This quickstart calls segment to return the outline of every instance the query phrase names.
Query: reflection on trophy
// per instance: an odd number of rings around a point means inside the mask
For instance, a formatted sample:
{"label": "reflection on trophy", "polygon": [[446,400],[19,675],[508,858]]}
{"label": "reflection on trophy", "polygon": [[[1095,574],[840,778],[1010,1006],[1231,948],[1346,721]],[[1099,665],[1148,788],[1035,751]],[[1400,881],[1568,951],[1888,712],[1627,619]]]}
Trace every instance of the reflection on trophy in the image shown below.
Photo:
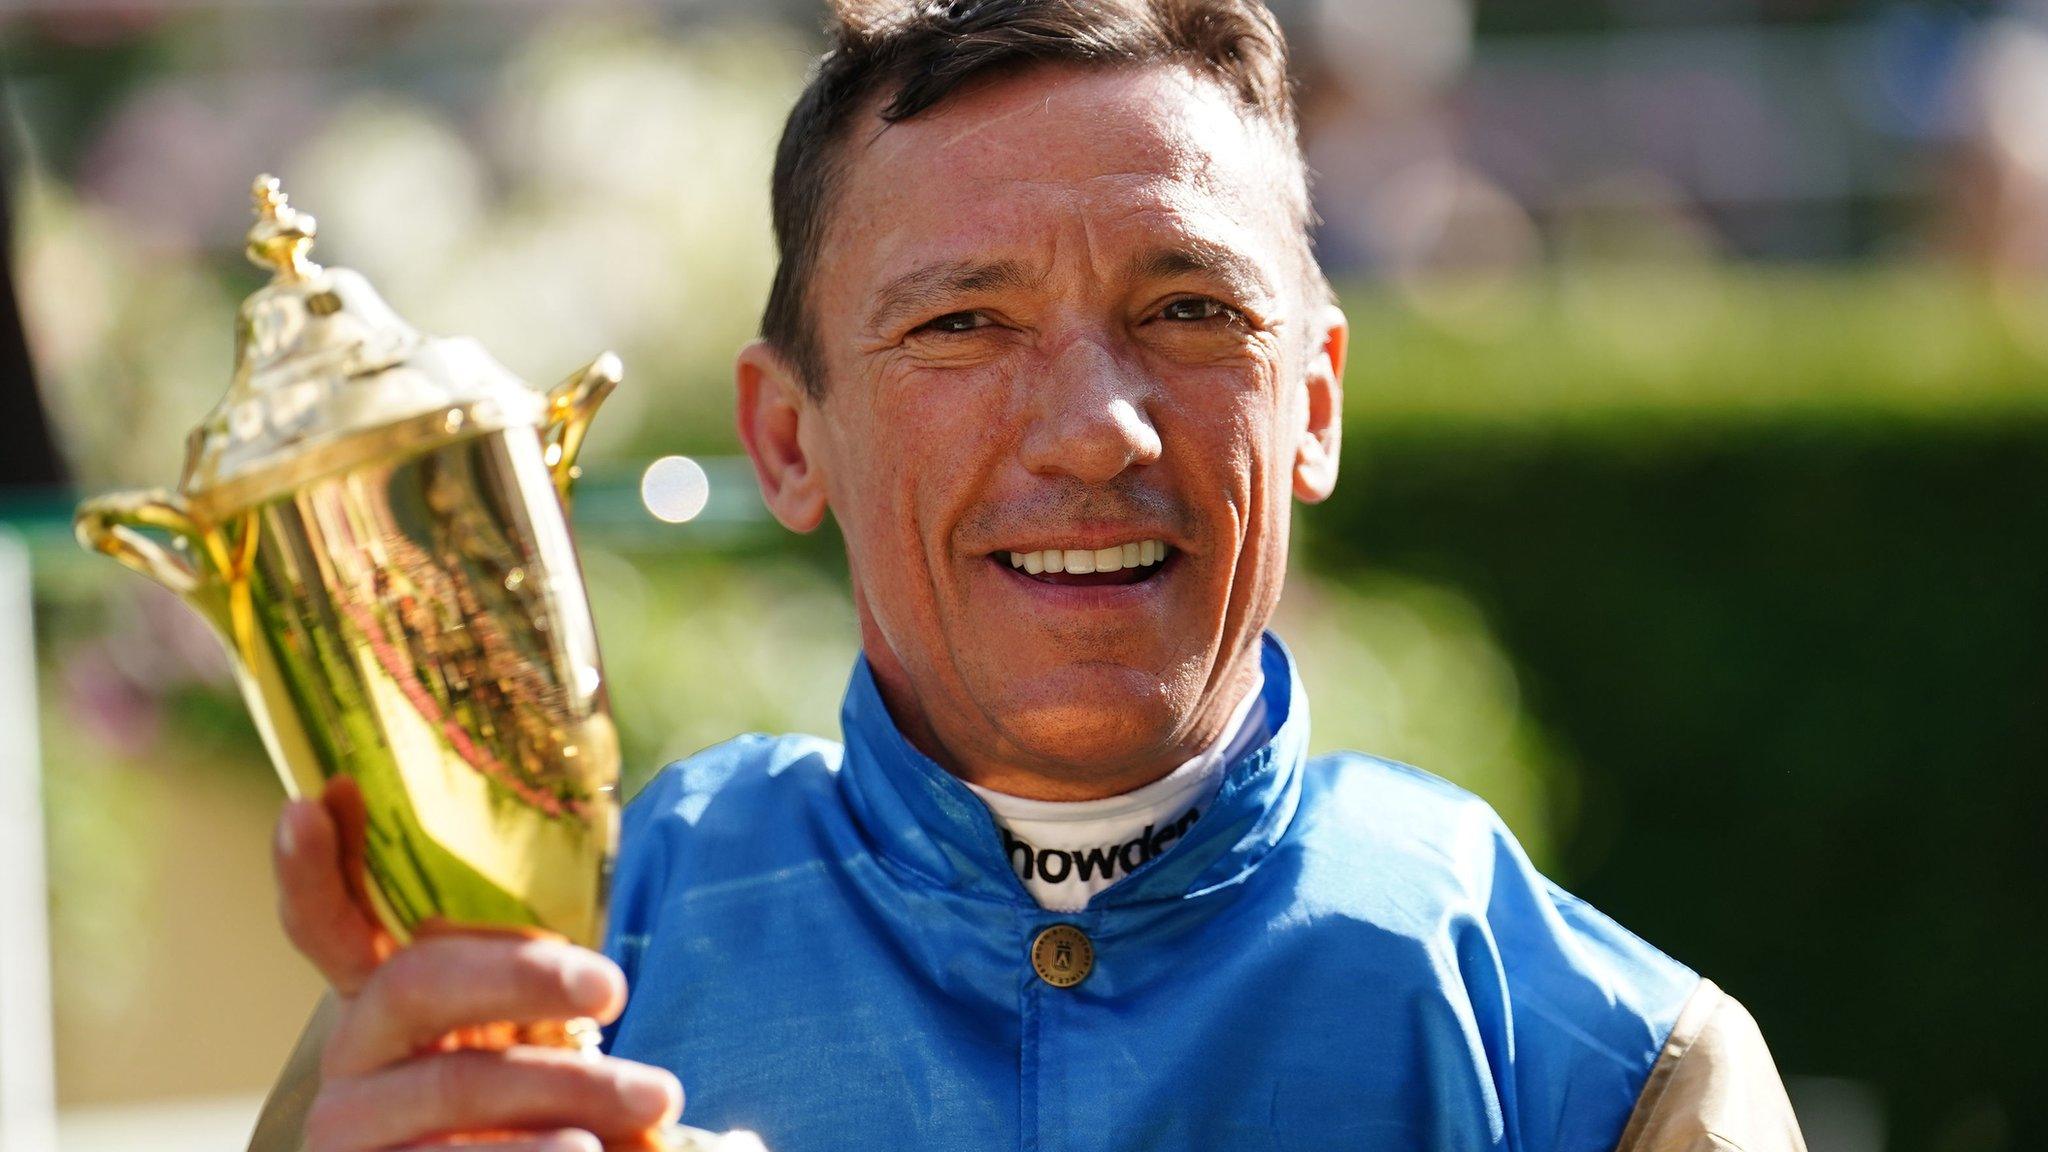
{"label": "reflection on trophy", "polygon": [[[248,706],[288,791],[312,796],[345,777],[359,792],[362,894],[398,940],[450,928],[550,933],[592,948],[602,940],[607,879],[618,833],[618,742],[609,711],[592,618],[563,510],[586,426],[619,377],[618,359],[606,353],[545,395],[533,391],[470,340],[423,337],[394,314],[359,274],[310,262],[315,220],[291,207],[273,178],[255,182],[257,214],[247,253],[273,277],[240,307],[232,384],[191,437],[179,488],[87,500],[76,516],[80,541],[167,585],[211,622],[228,646]],[[594,1044],[596,1027],[587,1021],[522,1030],[521,1043]]]}

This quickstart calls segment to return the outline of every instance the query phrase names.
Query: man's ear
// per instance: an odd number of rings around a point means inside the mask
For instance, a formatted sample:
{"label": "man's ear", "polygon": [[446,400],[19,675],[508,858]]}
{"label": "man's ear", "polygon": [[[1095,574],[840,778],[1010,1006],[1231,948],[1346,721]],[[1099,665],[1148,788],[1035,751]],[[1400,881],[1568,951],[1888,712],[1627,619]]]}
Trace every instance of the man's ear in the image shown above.
{"label": "man's ear", "polygon": [[809,443],[816,433],[817,409],[789,362],[767,342],[756,340],[741,348],[735,364],[737,430],[756,471],[765,504],[780,523],[795,532],[808,533],[821,525],[827,508],[824,472]]}
{"label": "man's ear", "polygon": [[1320,503],[1332,493],[1337,480],[1343,406],[1342,383],[1348,345],[1348,321],[1337,305],[1329,304],[1316,309],[1311,327],[1317,342],[1311,353],[1304,379],[1304,418],[1295,453],[1293,486],[1296,497],[1306,503]]}

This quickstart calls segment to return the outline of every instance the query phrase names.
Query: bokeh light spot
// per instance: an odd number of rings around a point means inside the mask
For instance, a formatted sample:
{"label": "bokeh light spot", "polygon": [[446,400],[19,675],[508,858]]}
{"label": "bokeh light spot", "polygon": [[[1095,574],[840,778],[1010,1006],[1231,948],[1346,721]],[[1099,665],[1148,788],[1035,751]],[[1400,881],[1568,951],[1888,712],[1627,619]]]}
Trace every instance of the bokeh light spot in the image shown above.
{"label": "bokeh light spot", "polygon": [[707,473],[696,461],[684,456],[667,456],[653,461],[643,473],[640,487],[643,504],[654,517],[668,523],[684,523],[697,517],[708,503],[710,485]]}

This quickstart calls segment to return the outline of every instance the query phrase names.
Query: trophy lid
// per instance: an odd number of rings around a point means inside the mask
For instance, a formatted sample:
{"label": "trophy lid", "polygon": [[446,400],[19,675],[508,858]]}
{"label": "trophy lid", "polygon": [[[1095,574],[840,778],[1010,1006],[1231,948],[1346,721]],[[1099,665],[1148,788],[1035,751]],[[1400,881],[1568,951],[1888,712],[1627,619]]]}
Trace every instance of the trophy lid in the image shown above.
{"label": "trophy lid", "polygon": [[438,413],[444,415],[446,436],[512,423],[538,423],[546,401],[471,339],[425,337],[397,315],[360,274],[343,268],[324,268],[308,259],[317,228],[315,218],[291,206],[277,179],[266,174],[252,186],[257,219],[248,235],[246,253],[254,263],[272,272],[272,280],[245,300],[238,313],[234,373],[227,393],[191,435],[180,489],[188,496],[272,486],[261,482],[275,471],[341,458],[333,447]]}

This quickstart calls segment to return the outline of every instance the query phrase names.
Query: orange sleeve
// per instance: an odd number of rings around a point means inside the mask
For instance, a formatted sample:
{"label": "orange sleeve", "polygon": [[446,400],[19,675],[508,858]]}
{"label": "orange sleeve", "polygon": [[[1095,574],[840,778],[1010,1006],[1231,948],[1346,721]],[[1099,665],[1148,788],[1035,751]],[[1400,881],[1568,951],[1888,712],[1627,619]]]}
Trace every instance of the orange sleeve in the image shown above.
{"label": "orange sleeve", "polygon": [[1805,1152],[1806,1147],[1781,1080],[1759,1029],[1749,1012],[1709,981],[1704,980],[1685,1005],[1652,1070],[1618,1145],[1617,1152]]}

